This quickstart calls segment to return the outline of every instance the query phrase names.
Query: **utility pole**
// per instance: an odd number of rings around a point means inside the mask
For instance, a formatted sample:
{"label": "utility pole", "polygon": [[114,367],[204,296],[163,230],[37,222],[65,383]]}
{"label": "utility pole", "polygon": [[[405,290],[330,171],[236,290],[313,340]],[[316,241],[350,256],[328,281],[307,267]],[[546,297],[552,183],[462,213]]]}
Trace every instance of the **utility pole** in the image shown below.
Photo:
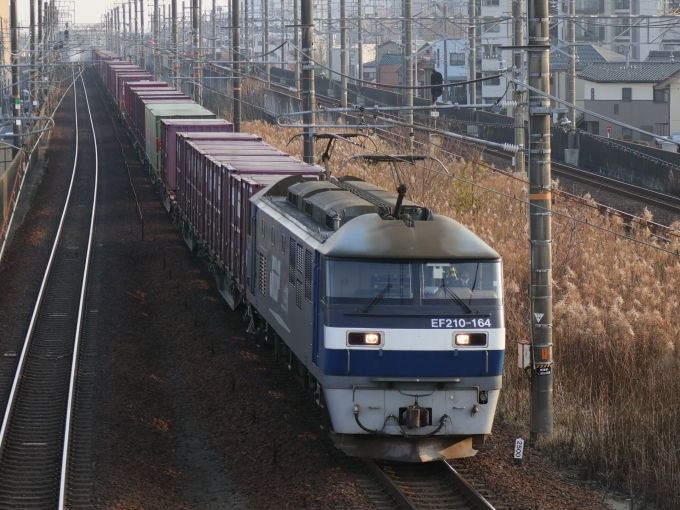
{"label": "utility pole", "polygon": [[[357,10],[358,14],[357,25],[358,51],[358,70],[357,75],[360,81],[364,79],[363,68],[363,32],[362,28],[363,12],[363,0],[357,0]],[[362,82],[357,82],[360,90],[364,87]]]}
{"label": "utility pole", "polygon": [[141,50],[140,67],[146,71],[146,57],[145,36],[145,32],[144,27],[145,23],[144,14],[144,0],[140,0],[140,24],[141,46]]}
{"label": "utility pole", "polygon": [[[531,379],[531,424],[530,437],[533,443],[540,437],[552,435],[553,424],[552,335],[552,277],[551,186],[550,125],[551,113],[550,102],[544,95],[529,91],[529,188],[530,211],[531,272],[530,277],[532,362]],[[549,93],[550,58],[549,0],[528,0],[529,56],[528,81],[530,86],[545,93]]]}
{"label": "utility pole", "polygon": [[[13,117],[19,117],[21,114],[21,101],[19,79],[19,36],[17,8],[17,0],[10,0],[10,20],[11,42],[11,66],[13,106]],[[22,126],[17,118],[13,124],[13,143],[12,154],[13,160],[22,144],[21,137]]]}
{"label": "utility pole", "polygon": [[134,52],[136,64],[140,66],[139,55],[139,42],[138,19],[138,1],[134,0],[134,26],[135,30],[134,37]]}
{"label": "utility pole", "polygon": [[[302,49],[302,85],[303,111],[312,112],[315,108],[315,93],[314,50],[313,46],[314,34],[313,0],[301,0]],[[314,131],[314,127],[306,127],[304,139],[304,162],[313,165],[316,161],[315,148],[313,135]],[[304,123],[310,126],[315,124],[315,113],[306,113],[304,116]]]}
{"label": "utility pole", "polygon": [[202,104],[202,87],[201,83],[202,77],[201,69],[200,26],[200,21],[199,0],[192,0],[192,17],[194,56],[193,68],[194,68],[193,76],[194,88],[194,101],[199,104]]}
{"label": "utility pole", "polygon": [[333,53],[334,35],[332,32],[331,19],[332,21],[332,7],[331,0],[327,0],[327,23],[326,28],[328,32],[327,43],[327,66],[330,70],[328,71],[328,75],[329,85],[332,89],[331,83],[334,78],[334,73],[332,72],[333,66]]}
{"label": "utility pole", "polygon": [[[523,75],[523,52],[519,47],[524,45],[523,21],[522,4],[523,0],[514,0],[512,6],[513,12],[514,34],[513,45],[517,47],[514,49],[513,74],[516,79],[521,80]],[[516,82],[514,85],[514,100],[517,104],[514,110],[515,132],[515,144],[523,150],[525,145],[524,137],[525,133],[524,121],[525,113],[525,107],[520,104],[524,102],[524,92]],[[514,158],[515,163],[514,170],[515,174],[524,174],[526,173],[524,152],[517,152]]]}
{"label": "utility pole", "polygon": [[174,86],[176,90],[180,90],[179,79],[179,59],[178,36],[177,2],[177,0],[172,0],[171,8],[172,24],[171,32],[172,36],[172,47],[174,56],[173,61],[173,70],[172,74],[174,78]]}
{"label": "utility pole", "polygon": [[295,84],[296,94],[299,99],[301,96],[301,76],[300,72],[302,58],[300,52],[301,48],[300,44],[299,9],[299,0],[293,0],[294,20],[294,40],[295,50],[294,54],[295,68]]}
{"label": "utility pole", "polygon": [[36,97],[36,79],[37,75],[36,68],[37,63],[36,58],[35,23],[35,0],[30,0],[29,4],[30,12],[30,35],[31,67],[29,83],[30,90],[29,97],[30,104],[29,109],[30,113],[34,111],[33,102]]}
{"label": "utility pole", "polygon": [[340,100],[341,98],[341,107],[347,107],[347,90],[348,82],[347,78],[348,70],[348,59],[347,38],[346,15],[346,0],[340,0],[341,34],[341,48],[340,61],[341,83]]}
{"label": "utility pole", "polygon": [[[445,17],[444,22],[444,39],[443,43],[444,55],[443,63],[444,67],[443,79],[443,83],[448,83],[448,69],[449,65],[448,40],[448,33],[447,20]],[[447,100],[450,100],[451,88],[449,87],[444,88]],[[436,104],[436,98],[435,101]]]}
{"label": "utility pole", "polygon": [[286,22],[285,13],[285,0],[281,0],[281,53],[281,65],[280,67],[282,70],[286,68],[286,52],[288,48],[286,44],[283,44],[287,41],[286,36],[286,29],[285,20]]}
{"label": "utility pole", "polygon": [[233,95],[233,125],[234,132],[241,133],[241,106],[240,95],[241,90],[240,83],[241,76],[240,69],[240,62],[242,58],[240,46],[240,0],[231,0],[232,4],[232,73]]}
{"label": "utility pole", "polygon": [[[404,36],[403,40],[404,48],[404,54],[402,68],[402,72],[403,84],[407,87],[406,92],[406,122],[412,126],[414,118],[412,107],[413,105],[413,63],[412,40],[412,0],[403,0],[403,10]],[[408,146],[409,150],[413,150],[413,138],[414,134],[413,127],[409,127]]]}
{"label": "utility pole", "polygon": [[[469,60],[470,80],[475,80],[477,72],[476,69],[476,41],[477,35],[476,4],[475,0],[468,0],[468,7],[469,25],[468,29],[469,45]],[[476,104],[476,83],[472,83],[468,85],[468,92],[469,104]]]}
{"label": "utility pole", "polygon": [[270,69],[269,60],[270,62],[269,53],[269,0],[261,0],[264,9],[263,18],[264,31],[263,32],[263,46],[262,53],[264,57],[265,77],[267,89],[270,87]]}

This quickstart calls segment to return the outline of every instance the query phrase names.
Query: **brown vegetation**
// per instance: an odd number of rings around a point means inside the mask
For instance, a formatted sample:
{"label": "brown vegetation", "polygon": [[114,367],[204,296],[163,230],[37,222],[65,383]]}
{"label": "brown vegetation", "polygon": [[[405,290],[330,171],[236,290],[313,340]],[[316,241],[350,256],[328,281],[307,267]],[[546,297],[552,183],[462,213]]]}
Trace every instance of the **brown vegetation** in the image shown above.
{"label": "brown vegetation", "polygon": [[[622,238],[612,232],[627,235],[622,221],[557,198],[553,219],[554,337],[554,374],[555,424],[553,439],[545,444],[559,459],[582,466],[584,474],[607,485],[656,502],[659,508],[671,509],[680,507],[680,354],[677,349],[680,324],[673,319],[679,312],[680,257],[652,247],[657,246],[677,253],[680,247],[677,239],[661,245],[645,228],[636,228],[627,234],[651,247]],[[525,375],[516,365],[516,342],[529,338],[528,304],[529,252],[525,184],[490,170],[488,166],[443,154],[437,154],[457,180],[440,173],[441,167],[430,161],[423,166],[401,165],[402,178],[409,187],[409,198],[462,222],[502,254],[504,260],[507,337],[504,385],[497,417],[503,426],[526,433],[528,429],[529,386]],[[287,145],[296,130],[279,128],[259,122],[250,122],[243,129],[260,134],[269,143],[301,158],[302,141],[299,137]],[[393,171],[385,164],[372,166],[354,161],[342,170],[392,189],[396,186]],[[330,167],[337,170],[350,155],[376,151],[372,143],[365,143],[365,148],[338,142]],[[375,138],[377,149],[388,153],[398,150]],[[467,155],[471,148],[460,148]],[[487,191],[472,182],[495,191]]]}

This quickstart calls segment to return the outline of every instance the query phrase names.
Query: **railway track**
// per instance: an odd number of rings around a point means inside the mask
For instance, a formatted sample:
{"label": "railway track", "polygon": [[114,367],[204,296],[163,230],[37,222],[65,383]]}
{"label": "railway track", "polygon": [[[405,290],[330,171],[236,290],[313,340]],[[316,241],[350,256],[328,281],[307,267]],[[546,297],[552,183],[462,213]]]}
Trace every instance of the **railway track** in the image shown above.
{"label": "railway track", "polygon": [[376,479],[384,488],[402,510],[433,510],[437,509],[458,510],[495,510],[493,506],[449,464],[443,461],[418,464],[364,460],[365,465]]}
{"label": "railway track", "polygon": [[70,467],[83,453],[82,444],[76,451],[71,448],[73,443],[79,444],[79,439],[74,437],[71,430],[75,409],[80,340],[87,315],[87,275],[90,264],[96,205],[98,174],[97,143],[91,111],[84,82],[74,79],[76,131],[76,152],[69,190],[61,219],[20,357],[0,430],[0,509],[34,509],[64,508],[67,503]]}

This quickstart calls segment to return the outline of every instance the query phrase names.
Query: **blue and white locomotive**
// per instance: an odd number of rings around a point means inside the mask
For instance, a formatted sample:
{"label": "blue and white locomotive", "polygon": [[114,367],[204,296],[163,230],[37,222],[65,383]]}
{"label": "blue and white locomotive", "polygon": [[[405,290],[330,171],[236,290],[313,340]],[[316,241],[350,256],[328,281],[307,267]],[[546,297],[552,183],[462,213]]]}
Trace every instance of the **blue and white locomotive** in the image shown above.
{"label": "blue and white locomotive", "polygon": [[248,267],[247,301],[259,329],[291,366],[295,364],[308,386],[316,392],[316,402],[329,411],[335,445],[351,456],[418,462],[473,456],[484,444],[491,431],[500,389],[505,342],[501,256],[461,224],[409,201],[403,197],[356,178],[322,181],[289,178],[254,195]]}

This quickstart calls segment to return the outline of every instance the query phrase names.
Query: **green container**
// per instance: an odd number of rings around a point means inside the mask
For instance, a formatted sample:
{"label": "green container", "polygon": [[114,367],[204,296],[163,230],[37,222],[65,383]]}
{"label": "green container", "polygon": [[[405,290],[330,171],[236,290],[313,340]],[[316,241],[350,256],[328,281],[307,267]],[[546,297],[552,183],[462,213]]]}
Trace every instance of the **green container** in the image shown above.
{"label": "green container", "polygon": [[151,103],[145,107],[145,146],[146,154],[156,176],[160,177],[161,143],[161,119],[168,118],[202,118],[213,119],[217,116],[212,112],[201,106],[196,103],[176,104],[155,104]]}

